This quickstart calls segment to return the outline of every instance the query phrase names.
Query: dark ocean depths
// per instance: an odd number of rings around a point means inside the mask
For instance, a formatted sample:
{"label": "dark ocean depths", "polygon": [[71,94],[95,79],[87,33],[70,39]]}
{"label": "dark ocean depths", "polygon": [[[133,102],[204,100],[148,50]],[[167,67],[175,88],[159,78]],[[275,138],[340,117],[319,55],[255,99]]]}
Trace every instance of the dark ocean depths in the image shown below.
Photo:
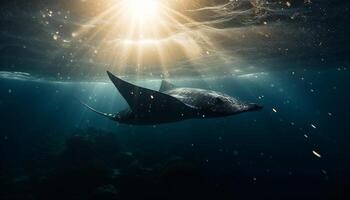
{"label": "dark ocean depths", "polygon": [[[174,6],[171,0],[166,5],[197,22],[180,20],[172,29],[173,33],[164,33],[161,38],[169,41],[164,50],[175,57],[171,59],[165,54],[166,65],[147,53],[137,57],[152,57],[136,62],[132,52],[123,63],[114,62],[120,58],[117,48],[108,48],[114,38],[123,38],[119,32],[105,37],[88,28],[111,25],[107,20],[88,22],[99,14],[112,0],[94,1],[11,0],[0,2],[0,200],[21,199],[27,200],[68,199],[76,200],[151,199],[350,199],[350,148],[349,107],[350,97],[349,44],[349,2],[340,0],[328,1],[317,0],[287,1],[229,1],[221,0],[211,1],[199,0]],[[245,102],[255,102],[264,106],[263,110],[221,118],[188,120],[180,122],[150,126],[136,126],[119,124],[93,113],[80,104],[79,99],[101,111],[114,113],[128,107],[126,102],[107,78],[105,70],[110,70],[128,81],[147,88],[158,90],[162,79],[166,79],[178,86],[200,88],[223,92]],[[172,53],[179,47],[199,53]],[[82,29],[85,35],[80,37],[71,31]],[[172,38],[185,43],[172,46]]]}

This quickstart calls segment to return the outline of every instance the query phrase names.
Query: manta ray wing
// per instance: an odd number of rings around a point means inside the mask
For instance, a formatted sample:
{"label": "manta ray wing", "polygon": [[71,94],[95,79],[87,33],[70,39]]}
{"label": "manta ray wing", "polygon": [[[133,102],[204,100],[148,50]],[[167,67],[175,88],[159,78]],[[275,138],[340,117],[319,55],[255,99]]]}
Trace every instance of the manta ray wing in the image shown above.
{"label": "manta ray wing", "polygon": [[169,113],[172,113],[172,115],[177,114],[180,116],[182,116],[190,112],[193,112],[193,109],[188,106],[177,99],[171,96],[164,94],[160,92],[137,86],[122,80],[111,73],[108,70],[107,73],[110,79],[127,102],[131,109],[133,113],[140,116],[142,115],[143,117],[148,116],[152,117],[157,116],[165,116]]}

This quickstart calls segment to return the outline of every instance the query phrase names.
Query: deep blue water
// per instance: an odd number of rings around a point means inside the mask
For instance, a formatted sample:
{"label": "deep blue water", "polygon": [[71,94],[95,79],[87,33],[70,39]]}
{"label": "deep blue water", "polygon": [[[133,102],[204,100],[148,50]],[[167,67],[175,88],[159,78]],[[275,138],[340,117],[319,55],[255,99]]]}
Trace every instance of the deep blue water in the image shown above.
{"label": "deep blue water", "polygon": [[[344,69],[309,71],[300,70],[268,73],[232,78],[202,81],[174,81],[178,86],[193,86],[221,91],[248,102],[258,102],[264,106],[264,110],[225,118],[193,120],[154,126],[133,126],[118,124],[97,115],[85,109],[76,99],[83,99],[100,110],[111,112],[125,108],[126,104],[112,84],[84,83],[47,83],[6,80],[1,80],[1,158],[3,174],[2,181],[5,196],[11,191],[7,188],[14,187],[22,193],[18,197],[26,199],[32,190],[23,188],[25,184],[35,184],[31,182],[41,176],[48,179],[48,187],[60,188],[59,183],[50,180],[50,174],[74,166],[87,165],[95,162],[108,169],[117,169],[126,180],[126,186],[115,186],[123,198],[137,197],[128,190],[134,190],[156,199],[162,193],[157,182],[164,182],[168,195],[186,195],[190,189],[189,195],[213,195],[219,198],[285,198],[289,199],[300,198],[322,199],[335,198],[346,194],[348,171],[350,165],[348,153],[349,129],[348,125],[349,71]],[[87,136],[98,145],[92,147],[83,139],[75,141],[75,149],[68,145],[74,135]],[[155,89],[159,87],[160,81],[152,81],[139,84]],[[106,149],[97,146],[105,143],[99,144],[96,135],[107,137]],[[104,180],[101,185],[113,185],[115,180]],[[68,176],[63,181],[69,182],[73,178]],[[97,153],[97,158],[92,158],[90,154]],[[117,158],[118,153],[128,158]],[[97,181],[95,176],[86,181]],[[20,187],[14,184],[14,180],[21,183]],[[321,157],[314,155],[312,151],[316,151]],[[68,190],[64,195],[71,195]],[[70,156],[66,152],[72,151]]]}

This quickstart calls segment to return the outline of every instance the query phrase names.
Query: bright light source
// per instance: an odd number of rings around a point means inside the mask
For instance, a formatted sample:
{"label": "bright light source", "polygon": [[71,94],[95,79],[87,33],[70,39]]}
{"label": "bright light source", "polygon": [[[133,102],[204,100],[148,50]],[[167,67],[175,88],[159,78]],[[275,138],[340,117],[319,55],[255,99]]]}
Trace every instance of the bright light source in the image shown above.
{"label": "bright light source", "polygon": [[154,18],[159,10],[159,0],[124,0],[124,2],[127,8],[127,11],[125,12],[129,12],[132,16],[132,17],[136,17],[140,20],[145,20],[149,19]]}

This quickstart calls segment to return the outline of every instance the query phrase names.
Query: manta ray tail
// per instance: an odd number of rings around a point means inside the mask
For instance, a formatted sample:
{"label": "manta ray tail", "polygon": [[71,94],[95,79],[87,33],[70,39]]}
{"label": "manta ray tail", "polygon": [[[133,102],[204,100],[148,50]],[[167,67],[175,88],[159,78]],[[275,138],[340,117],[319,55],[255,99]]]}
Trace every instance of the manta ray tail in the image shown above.
{"label": "manta ray tail", "polygon": [[95,109],[91,107],[85,103],[81,101],[80,102],[80,103],[90,110],[98,114],[108,118],[112,120],[115,120],[115,115],[111,114],[105,113],[98,111]]}

